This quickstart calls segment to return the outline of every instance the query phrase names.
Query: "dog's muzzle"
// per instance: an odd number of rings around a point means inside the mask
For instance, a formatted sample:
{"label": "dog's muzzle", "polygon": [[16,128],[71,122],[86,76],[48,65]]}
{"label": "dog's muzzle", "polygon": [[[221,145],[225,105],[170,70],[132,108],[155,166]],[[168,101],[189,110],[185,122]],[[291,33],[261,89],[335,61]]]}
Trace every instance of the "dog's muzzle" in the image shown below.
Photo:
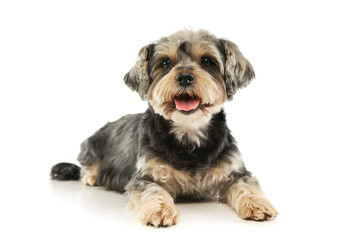
{"label": "dog's muzzle", "polygon": [[[187,94],[183,94],[174,98],[174,102],[177,109],[177,110],[186,112],[190,112],[198,108],[199,104],[200,104],[200,100],[199,98],[194,96],[190,96]],[[191,86],[192,84],[196,79],[194,75],[195,74],[193,74],[189,72],[182,72],[177,75],[175,79],[179,84],[182,87],[186,88]]]}

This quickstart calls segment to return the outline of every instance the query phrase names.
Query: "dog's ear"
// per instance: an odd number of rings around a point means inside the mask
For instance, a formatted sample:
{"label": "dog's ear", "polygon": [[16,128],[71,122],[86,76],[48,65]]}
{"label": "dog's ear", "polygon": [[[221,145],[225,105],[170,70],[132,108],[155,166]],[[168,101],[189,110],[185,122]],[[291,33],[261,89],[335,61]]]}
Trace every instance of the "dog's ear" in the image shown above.
{"label": "dog's ear", "polygon": [[147,99],[147,94],[149,87],[151,79],[150,78],[148,68],[148,63],[150,59],[153,52],[154,44],[150,44],[141,48],[138,54],[138,58],[135,64],[131,70],[124,76],[124,81],[127,86],[134,91],[138,92],[143,101]]}
{"label": "dog's ear", "polygon": [[252,66],[246,58],[242,54],[238,48],[237,45],[230,41],[222,39],[220,41],[222,47],[224,58],[224,78],[225,78],[227,97],[230,101],[238,89],[245,87],[251,82],[251,80],[255,78],[255,74]]}

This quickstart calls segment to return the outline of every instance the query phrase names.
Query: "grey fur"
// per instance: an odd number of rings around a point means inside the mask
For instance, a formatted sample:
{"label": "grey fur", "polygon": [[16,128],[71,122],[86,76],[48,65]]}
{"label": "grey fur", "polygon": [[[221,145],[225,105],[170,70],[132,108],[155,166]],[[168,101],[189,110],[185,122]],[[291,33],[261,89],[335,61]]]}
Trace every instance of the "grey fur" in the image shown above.
{"label": "grey fur", "polygon": [[226,82],[227,96],[230,101],[238,89],[246,87],[255,77],[255,73],[252,66],[248,60],[243,56],[236,44],[228,40],[220,39],[220,40],[224,47],[225,53],[225,80]]}
{"label": "grey fur", "polygon": [[102,166],[98,173],[97,184],[104,186],[108,189],[124,192],[124,188],[135,170],[135,162],[137,161],[139,152],[139,133],[140,135],[139,127],[142,114],[136,114],[132,115],[127,115],[114,122],[108,123],[102,128],[81,144],[81,150],[77,160],[84,166],[90,166],[101,160]]}
{"label": "grey fur", "polygon": [[168,37],[163,37],[157,42],[145,46],[140,49],[138,56],[139,57],[134,66],[124,77],[124,81],[128,87],[137,92],[143,100],[147,100],[147,92],[150,86],[152,80],[149,75],[150,71],[149,60],[153,53],[153,51],[161,46],[163,48],[169,44],[174,44],[174,42],[184,43],[195,42],[202,40],[222,46],[224,50],[223,54],[224,68],[224,76],[227,92],[227,96],[228,100],[232,100],[233,95],[237,92],[238,89],[246,87],[255,77],[254,69],[250,63],[243,55],[236,44],[228,40],[216,38],[213,34],[211,34],[204,30],[196,32],[185,30],[184,31],[180,31]]}
{"label": "grey fur", "polygon": [[[224,101],[231,100],[238,89],[246,87],[255,76],[252,66],[233,42],[218,38],[204,30],[196,32],[184,30],[142,48],[139,52],[139,57],[134,66],[124,77],[126,85],[138,93],[143,100],[148,100],[150,106],[145,113],[125,116],[118,120],[107,124],[82,143],[78,159],[85,171],[82,179],[85,184],[103,186],[108,189],[128,193],[130,197],[130,205],[142,222],[156,226],[174,225],[177,221],[177,212],[173,203],[178,198],[209,199],[226,202],[235,209],[240,217],[255,220],[266,220],[276,216],[277,212],[263,195],[256,179],[246,170],[234,139],[226,123],[226,116],[223,110]],[[68,164],[59,164],[52,169],[52,177],[59,180],[78,179],[77,168]],[[179,86],[175,78],[180,72],[197,73],[198,77],[187,86]],[[198,105],[190,110],[178,108],[177,102],[182,97],[184,104],[198,99]],[[168,95],[161,90],[178,95],[172,95],[164,101],[160,98]],[[163,64],[172,60],[175,67]],[[204,62],[206,58],[211,59],[211,65]],[[159,95],[153,99],[152,94],[158,91]],[[163,75],[154,72],[169,71]],[[189,65],[183,66],[184,61]]]}
{"label": "grey fur", "polygon": [[154,44],[150,44],[141,48],[138,54],[138,59],[135,64],[133,68],[125,75],[124,80],[124,81],[128,87],[139,94],[142,100],[147,100],[147,94],[150,84],[150,79],[147,66],[148,66],[148,64],[149,58],[153,50],[154,46]]}

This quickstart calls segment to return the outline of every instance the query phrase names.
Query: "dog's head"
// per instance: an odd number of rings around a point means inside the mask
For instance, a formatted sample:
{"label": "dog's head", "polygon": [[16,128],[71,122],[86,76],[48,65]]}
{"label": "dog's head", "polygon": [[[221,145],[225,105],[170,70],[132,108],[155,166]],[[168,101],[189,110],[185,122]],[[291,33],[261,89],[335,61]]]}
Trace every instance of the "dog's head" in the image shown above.
{"label": "dog's head", "polygon": [[193,121],[205,117],[209,120],[209,116],[221,110],[224,102],[231,99],[238,89],[242,88],[248,85],[255,76],[252,66],[243,56],[236,45],[230,41],[218,38],[204,30],[197,31],[183,30],[144,47],[139,52],[139,58],[134,66],[126,75],[124,79],[125,83],[133,90],[137,91],[142,99],[148,101],[155,111],[163,116],[176,122]]}

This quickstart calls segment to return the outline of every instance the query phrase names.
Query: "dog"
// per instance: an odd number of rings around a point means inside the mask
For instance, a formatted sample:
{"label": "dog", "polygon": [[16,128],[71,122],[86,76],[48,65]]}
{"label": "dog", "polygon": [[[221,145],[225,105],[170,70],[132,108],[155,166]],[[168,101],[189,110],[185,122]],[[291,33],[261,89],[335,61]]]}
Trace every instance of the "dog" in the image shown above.
{"label": "dog", "polygon": [[135,65],[124,77],[125,84],[150,104],[145,113],[124,116],[115,122],[108,123],[81,144],[81,150],[77,160],[81,163],[81,168],[71,163],[59,163],[51,169],[51,178],[57,180],[76,180],[81,179],[84,184],[91,186],[100,186],[123,193],[127,193],[130,199],[128,205],[142,223],[158,227],[174,226],[178,220],[178,212],[174,203],[180,199],[213,200],[225,203],[232,207],[241,218],[258,221],[273,219],[279,214],[263,193],[256,178],[245,167],[235,140],[226,124],[226,117],[223,108],[225,102],[230,101],[237,90],[245,87],[256,77],[252,65],[242,54],[234,42],[218,38],[204,30],[181,30],[168,37],[163,38],[140,49]]}

